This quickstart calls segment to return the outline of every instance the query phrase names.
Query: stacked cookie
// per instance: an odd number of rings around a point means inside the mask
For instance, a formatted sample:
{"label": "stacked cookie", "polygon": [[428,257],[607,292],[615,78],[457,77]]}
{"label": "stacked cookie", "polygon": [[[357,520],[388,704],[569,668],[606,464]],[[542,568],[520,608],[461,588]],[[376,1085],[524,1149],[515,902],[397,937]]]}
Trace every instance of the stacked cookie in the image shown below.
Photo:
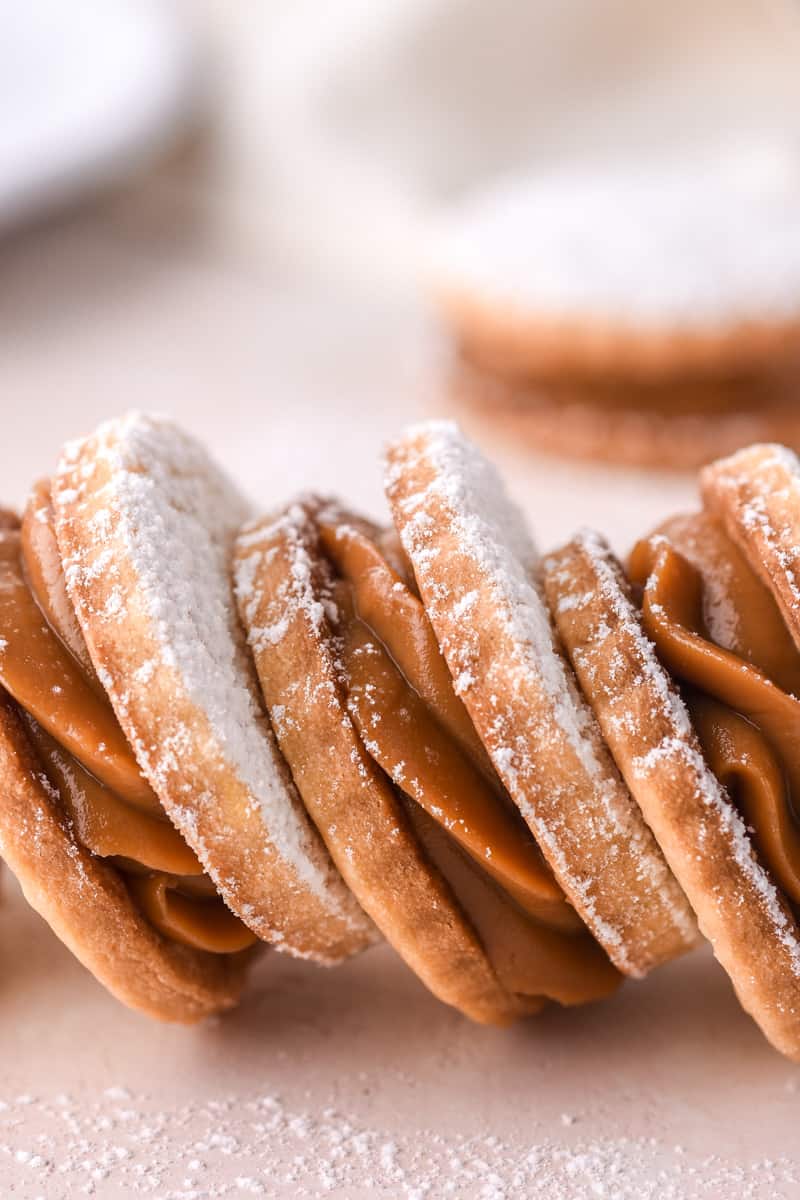
{"label": "stacked cookie", "polygon": [[541,562],[494,469],[452,424],[436,422],[410,430],[388,449],[387,491],[393,524],[383,528],[325,498],[306,496],[257,519],[195,441],[165,421],[133,414],[66,448],[52,479],[36,487],[20,522],[6,513],[0,532],[0,849],[28,898],[85,965],[124,1002],[164,1019],[191,1021],[234,1004],[258,943],[330,966],[385,937],[436,995],[478,1021],[504,1023],[553,1001],[569,1006],[597,999],[689,949],[697,939],[696,916],[749,1011],[780,1050],[800,1057],[800,949],[793,905],[800,902],[800,844],[792,806],[795,673],[800,684],[796,593],[800,468],[789,452],[757,447],[706,471],[704,513],[669,524],[638,546],[626,575],[598,535],[584,535]]}
{"label": "stacked cookie", "polygon": [[532,176],[513,176],[471,197],[444,219],[435,247],[431,283],[458,352],[451,374],[454,393],[473,413],[540,448],[566,454],[657,466],[694,467],[753,441],[776,440],[800,447],[797,399],[800,386],[800,167],[793,152],[776,148],[677,161],[562,168]]}

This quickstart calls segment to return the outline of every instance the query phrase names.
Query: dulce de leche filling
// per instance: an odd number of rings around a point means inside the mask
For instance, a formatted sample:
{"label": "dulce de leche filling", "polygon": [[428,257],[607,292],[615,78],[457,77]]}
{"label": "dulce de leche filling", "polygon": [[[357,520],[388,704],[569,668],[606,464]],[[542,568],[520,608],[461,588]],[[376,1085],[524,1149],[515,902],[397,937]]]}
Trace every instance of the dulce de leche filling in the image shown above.
{"label": "dulce de leche filling", "polygon": [[48,483],[44,480],[33,490],[20,527],[9,521],[0,522],[0,683],[16,702],[46,777],[82,846],[119,870],[134,901],[149,922],[167,938],[192,948],[218,953],[234,953],[254,943],[255,937],[224,904],[190,847],[170,823],[158,799],[143,776],[93,668],[66,590],[54,531]]}
{"label": "dulce de leche filling", "polygon": [[724,786],[746,822],[761,860],[792,904],[800,906],[800,831],[796,815],[800,792],[800,657],[772,597],[714,515],[705,512],[668,521],[651,537],[636,544],[629,562],[630,579],[642,588],[642,620],[664,666],[684,685],[685,698],[709,765]]}
{"label": "dulce de leche filling", "polygon": [[547,997],[570,1005],[606,995],[618,985],[619,975],[571,908],[549,870],[525,822],[502,787],[454,686],[395,536],[325,513],[319,527],[322,546],[335,571],[334,597],[349,710],[367,751],[393,782],[406,814],[429,859],[444,877],[473,926],[501,982],[511,992],[530,999]]}

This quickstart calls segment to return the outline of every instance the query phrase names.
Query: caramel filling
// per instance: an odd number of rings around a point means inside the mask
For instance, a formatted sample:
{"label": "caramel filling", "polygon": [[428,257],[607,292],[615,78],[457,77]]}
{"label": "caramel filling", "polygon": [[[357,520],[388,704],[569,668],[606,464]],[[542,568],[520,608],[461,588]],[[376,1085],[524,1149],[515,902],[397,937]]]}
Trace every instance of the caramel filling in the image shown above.
{"label": "caramel filling", "polygon": [[795,814],[800,795],[800,670],[800,658],[774,600],[715,517],[702,513],[668,521],[655,535],[636,544],[629,561],[629,575],[642,589],[642,615],[644,627],[666,668],[685,686],[685,697],[709,765],[726,788],[751,830],[756,849],[776,882],[792,903],[800,906],[800,831]]}
{"label": "caramel filling", "polygon": [[477,933],[502,984],[527,1000],[546,997],[573,1004],[608,994],[619,982],[618,974],[566,900],[550,872],[525,822],[503,789],[454,686],[410,574],[396,543],[364,526],[332,520],[320,523],[321,544],[335,571],[334,595],[349,710],[367,751],[392,780],[411,824],[428,856],[448,883]]}
{"label": "caramel filling", "polygon": [[141,772],[94,671],[66,591],[54,529],[47,481],[36,486],[18,529],[9,522],[0,523],[0,683],[17,703],[46,777],[55,791],[81,845],[120,870],[136,903],[153,926],[166,937],[187,946],[216,953],[232,953],[252,944],[257,939],[224,904],[190,848],[170,822]]}

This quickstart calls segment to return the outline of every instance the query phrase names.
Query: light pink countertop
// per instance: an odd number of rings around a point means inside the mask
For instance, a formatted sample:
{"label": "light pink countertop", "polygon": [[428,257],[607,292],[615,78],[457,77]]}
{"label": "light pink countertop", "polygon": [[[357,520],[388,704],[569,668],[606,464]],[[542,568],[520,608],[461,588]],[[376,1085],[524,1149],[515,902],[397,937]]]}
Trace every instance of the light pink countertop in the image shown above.
{"label": "light pink countertop", "polygon": [[[388,948],[375,949],[337,971],[323,971],[267,953],[239,1012],[195,1030],[159,1026],[122,1008],[105,994],[28,910],[7,878],[0,915],[2,1070],[0,1081],[0,1195],[29,1198],[83,1195],[177,1198],[269,1196],[563,1198],[791,1197],[800,1194],[800,1159],[794,1142],[800,1070],[775,1055],[739,1008],[723,974],[702,951],[597,1006],[574,1012],[554,1010],[508,1031],[476,1028],[431,999]],[[181,254],[180,240],[164,255],[157,239],[135,226],[113,234],[100,219],[91,229],[69,226],[6,254],[0,298],[0,402],[4,419],[3,501],[19,502],[33,478],[48,470],[60,441],[129,406],[170,410],[207,440],[248,491],[266,505],[299,488],[335,489],[376,515],[382,511],[378,454],[382,441],[405,421],[442,410],[435,369],[437,347],[421,315],[383,304],[267,284],[224,256]],[[620,548],[692,496],[691,479],[620,473],[545,461],[491,439],[544,549],[588,520],[606,531]]]}

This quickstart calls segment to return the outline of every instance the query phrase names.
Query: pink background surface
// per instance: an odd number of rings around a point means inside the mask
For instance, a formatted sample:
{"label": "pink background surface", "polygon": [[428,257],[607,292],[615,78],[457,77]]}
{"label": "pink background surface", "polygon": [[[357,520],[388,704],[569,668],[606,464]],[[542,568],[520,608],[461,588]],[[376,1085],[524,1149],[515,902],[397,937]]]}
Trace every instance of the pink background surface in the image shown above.
{"label": "pink background surface", "polygon": [[[333,972],[267,954],[238,1013],[196,1029],[162,1027],[122,1008],[103,992],[23,904],[8,877],[0,914],[2,1069],[0,1092],[0,1194],[27,1197],[148,1195],[171,1200],[221,1196],[360,1196],[591,1197],[796,1196],[800,1189],[795,1133],[800,1071],[773,1052],[738,1007],[725,977],[703,950],[624,990],[610,1002],[574,1012],[556,1010],[506,1031],[473,1027],[432,999],[386,947]],[[20,502],[33,478],[47,471],[62,440],[129,406],[170,410],[203,437],[255,498],[266,504],[306,487],[342,492],[349,503],[381,515],[379,446],[404,421],[444,410],[437,369],[439,348],[423,313],[402,308],[253,278],[243,264],[219,252],[182,258],[179,238],[168,253],[142,224],[97,219],[91,229],[68,225],[7,255],[0,308],[4,337],[0,381],[4,420],[3,501]],[[590,520],[623,549],[652,523],[691,499],[694,481],[548,462],[504,442],[484,426],[481,435],[528,512],[543,549]]]}

